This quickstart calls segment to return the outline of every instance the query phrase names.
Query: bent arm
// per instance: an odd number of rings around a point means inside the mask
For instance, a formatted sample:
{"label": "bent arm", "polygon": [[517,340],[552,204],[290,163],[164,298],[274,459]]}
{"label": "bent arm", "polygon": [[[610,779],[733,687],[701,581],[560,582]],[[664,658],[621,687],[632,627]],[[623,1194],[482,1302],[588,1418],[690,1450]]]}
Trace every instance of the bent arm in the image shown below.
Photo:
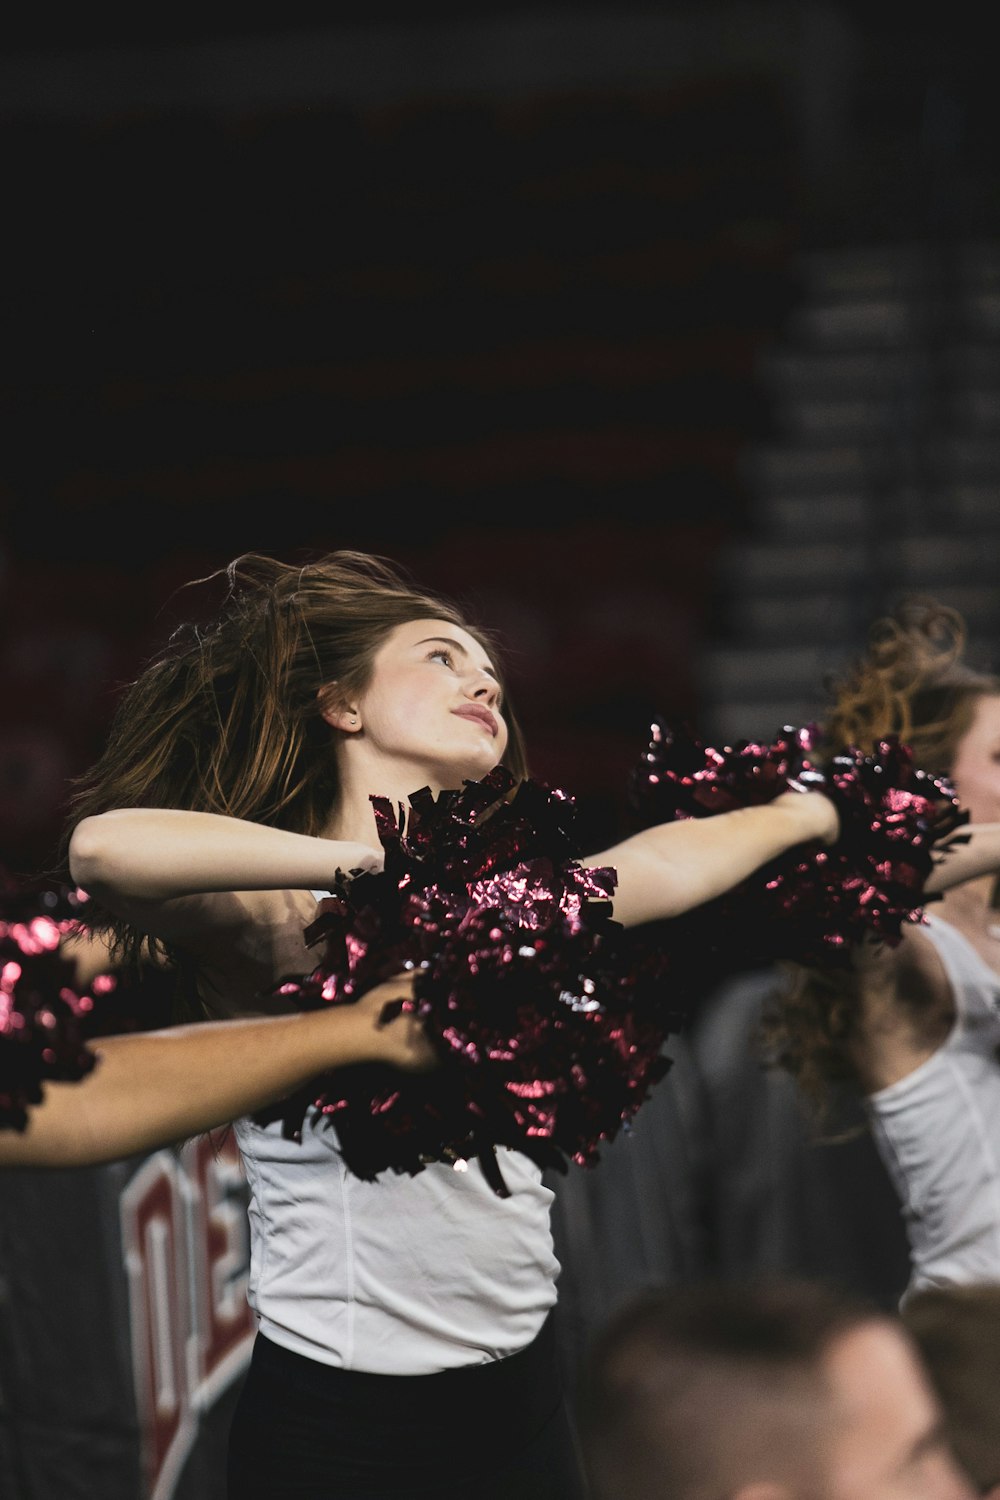
{"label": "bent arm", "polygon": [[756,870],[800,843],[817,840],[830,844],[838,833],[838,817],[832,802],[820,792],[787,792],[767,804],[738,809],[702,819],[688,819],[651,826],[603,853],[580,861],[587,866],[612,865],[619,875],[613,901],[615,919],[628,926],[675,917],[724,893]]}
{"label": "bent arm", "polygon": [[357,1003],[287,1016],[198,1023],[156,1031],[103,1038],[91,1044],[99,1059],[94,1069],[78,1082],[45,1082],[42,1102],[30,1108],[26,1131],[0,1130],[0,1167],[64,1167],[96,1165],[169,1145],[223,1124],[280,1099],[300,1085],[330,1069],[358,1062],[383,1061],[408,1070],[428,1068],[435,1057],[417,1019],[405,1013],[382,1025],[379,1018],[386,1003],[407,994],[410,978],[378,985]]}
{"label": "bent arm", "polygon": [[933,894],[942,893],[954,886],[985,875],[1000,873],[1000,823],[966,825],[950,840],[944,840],[934,867],[926,882],[926,890]]}
{"label": "bent arm", "polygon": [[69,846],[70,874],[78,886],[113,907],[115,898],[162,901],[186,895],[225,891],[328,888],[336,870],[381,869],[382,852],[369,845],[304,835],[224,815],[175,809],[123,808],[82,819],[72,833]]}

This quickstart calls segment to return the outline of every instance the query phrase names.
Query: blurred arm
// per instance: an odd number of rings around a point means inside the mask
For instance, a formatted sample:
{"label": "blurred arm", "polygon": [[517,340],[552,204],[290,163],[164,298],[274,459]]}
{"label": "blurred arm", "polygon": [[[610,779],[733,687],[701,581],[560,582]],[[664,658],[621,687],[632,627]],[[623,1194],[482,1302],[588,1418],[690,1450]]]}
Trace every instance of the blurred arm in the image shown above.
{"label": "blurred arm", "polygon": [[99,1059],[93,1071],[77,1082],[45,1082],[42,1102],[30,1108],[26,1131],[0,1130],[0,1167],[61,1167],[93,1165],[169,1145],[218,1126],[282,1098],[309,1079],[334,1068],[358,1062],[383,1061],[410,1071],[431,1067],[435,1057],[418,1021],[407,1012],[383,1024],[380,1018],[386,1003],[410,995],[411,975],[374,987],[361,1001],[286,1016],[199,1023],[150,1032],[103,1038],[90,1044]]}
{"label": "blurred arm", "polygon": [[328,889],[337,869],[382,869],[382,851],[364,844],[313,837],[223,815],[174,809],[120,809],[83,819],[72,832],[69,849],[70,874],[78,886],[112,907],[116,896],[157,902],[191,894],[239,890]]}

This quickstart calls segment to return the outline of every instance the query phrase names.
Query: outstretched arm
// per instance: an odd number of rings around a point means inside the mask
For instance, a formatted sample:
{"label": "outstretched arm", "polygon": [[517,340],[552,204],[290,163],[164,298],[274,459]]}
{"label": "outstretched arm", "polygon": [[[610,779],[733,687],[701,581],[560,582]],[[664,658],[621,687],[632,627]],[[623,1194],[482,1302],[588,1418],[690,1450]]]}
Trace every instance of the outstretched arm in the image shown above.
{"label": "outstretched arm", "polygon": [[388,1002],[408,996],[413,980],[407,976],[375,987],[356,1003],[286,1016],[197,1023],[157,1031],[101,1038],[90,1045],[99,1058],[93,1070],[78,1082],[44,1082],[42,1102],[29,1108],[29,1121],[25,1131],[0,1130],[0,1167],[64,1167],[94,1165],[157,1149],[221,1125],[282,1098],[308,1080],[335,1067],[380,1060],[410,1071],[431,1067],[435,1057],[418,1020],[407,1012],[381,1024],[382,1011]]}
{"label": "outstretched arm", "polygon": [[609,865],[616,869],[618,879],[613,901],[615,919],[627,926],[674,917],[723,894],[763,865],[801,843],[812,841],[832,843],[838,834],[838,817],[832,801],[820,792],[785,792],[768,804],[746,807],[700,819],[687,819],[651,826],[610,849],[580,862],[588,866]]}
{"label": "outstretched arm", "polygon": [[337,867],[346,872],[355,868],[374,870],[382,868],[382,850],[364,844],[309,836],[225,815],[176,809],[126,808],[82,819],[73,831],[69,846],[70,873],[77,885],[102,901],[110,897],[161,902],[189,894],[241,890],[328,889]]}

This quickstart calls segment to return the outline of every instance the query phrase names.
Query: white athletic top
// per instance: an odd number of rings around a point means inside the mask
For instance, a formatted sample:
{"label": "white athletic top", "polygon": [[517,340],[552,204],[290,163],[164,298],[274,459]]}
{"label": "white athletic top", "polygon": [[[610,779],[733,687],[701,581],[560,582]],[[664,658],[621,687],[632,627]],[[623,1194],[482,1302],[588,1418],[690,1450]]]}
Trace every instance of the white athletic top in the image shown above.
{"label": "white athletic top", "polygon": [[432,1163],[415,1176],[387,1171],[372,1183],[352,1174],[343,1161],[332,1121],[314,1112],[304,1124],[301,1144],[282,1137],[280,1121],[263,1128],[244,1117],[234,1127],[249,1184],[250,1268],[248,1298],[261,1332],[276,1343],[322,1363],[374,1373],[408,1375],[488,1362],[520,1351],[536,1336],[556,1298],[557,1263],[550,1228],[551,1190],[542,1184],[540,1169],[526,1156],[503,1147],[497,1155],[510,1198],[498,1198],[474,1159],[461,1171],[448,1164]]}
{"label": "white athletic top", "polygon": [[1000,1279],[1000,1069],[997,1052],[1000,1041],[1000,979],[959,931],[939,918],[929,917],[925,930],[941,957],[954,998],[956,1019],[948,1038],[931,1057],[906,1077],[868,1097],[866,1102],[876,1145],[900,1197],[911,1250],[912,1273],[902,1301],[919,1287]]}
{"label": "white athletic top", "polygon": [[247,1116],[233,1125],[249,1185],[250,1265],[248,1299],[262,1333],[277,1344],[323,1363],[371,1373],[409,1375],[489,1362],[520,1351],[535,1338],[555,1300],[559,1265],[554,1250],[549,1209],[554,1197],[533,1160],[509,1148],[498,1148],[498,1165],[511,1197],[499,1199],[475,1159],[460,1169],[434,1162],[415,1175],[385,1171],[373,1182],[364,1181],[345,1166],[333,1120],[314,1111],[304,1121],[301,1144],[283,1137],[280,1120],[262,1128]]}

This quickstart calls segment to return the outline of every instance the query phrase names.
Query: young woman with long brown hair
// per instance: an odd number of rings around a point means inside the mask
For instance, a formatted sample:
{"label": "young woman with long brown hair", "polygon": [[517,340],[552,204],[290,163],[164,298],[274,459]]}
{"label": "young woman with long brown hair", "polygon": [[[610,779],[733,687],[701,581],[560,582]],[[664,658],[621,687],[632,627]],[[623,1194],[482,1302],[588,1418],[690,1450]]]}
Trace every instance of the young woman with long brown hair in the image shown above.
{"label": "young woman with long brown hair", "polygon": [[[415,792],[447,793],[504,766],[523,784],[528,764],[520,729],[505,695],[497,642],[453,603],[418,587],[388,559],[341,550],[298,564],[254,554],[239,557],[213,580],[225,595],[206,620],[180,629],[121,698],[103,757],[80,782],[68,833],[68,873],[107,914],[106,931],[124,960],[150,948],[176,966],[196,1011],[214,1018],[260,1013],[276,1006],[275,985],[314,966],[305,935],[332,884],[382,868],[372,797],[406,808]],[[230,1439],[229,1500],[324,1500],[349,1496],[574,1499],[582,1493],[575,1448],[559,1382],[551,1318],[558,1272],[549,1229],[550,1192],[535,1161],[511,1147],[499,1147],[508,1196],[501,1201],[477,1163],[430,1162],[416,1175],[384,1173],[373,1182],[351,1173],[328,1119],[313,1114],[295,1140],[273,1124],[242,1117],[234,1126],[251,1188],[251,1296],[260,1330]],[[821,792],[795,791],[762,807],[646,830],[580,864],[615,869],[614,918],[625,927],[661,921],[707,901],[790,847],[837,838],[837,811]],[[400,974],[397,994],[412,996],[413,974]]]}

